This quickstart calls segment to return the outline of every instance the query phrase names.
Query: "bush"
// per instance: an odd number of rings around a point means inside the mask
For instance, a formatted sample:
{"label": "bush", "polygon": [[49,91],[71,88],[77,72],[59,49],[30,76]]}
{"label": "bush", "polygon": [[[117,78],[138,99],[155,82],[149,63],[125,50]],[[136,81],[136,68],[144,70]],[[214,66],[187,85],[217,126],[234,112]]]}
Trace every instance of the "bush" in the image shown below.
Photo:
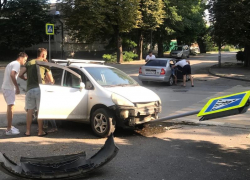
{"label": "bush", "polygon": [[238,61],[244,61],[244,52],[242,51],[238,51],[236,55],[237,62]]}
{"label": "bush", "polygon": [[116,62],[117,58],[116,53],[112,54],[105,54],[101,57],[107,62]]}
{"label": "bush", "polygon": [[133,59],[138,57],[138,55],[130,51],[124,51],[123,54],[123,60],[126,61],[133,61]]}
{"label": "bush", "polygon": [[[138,55],[130,51],[124,51],[123,54],[123,60],[128,62],[129,61],[133,61],[134,58],[138,57]],[[112,53],[114,54],[105,54],[101,57],[107,62],[116,62],[117,60],[117,53]]]}

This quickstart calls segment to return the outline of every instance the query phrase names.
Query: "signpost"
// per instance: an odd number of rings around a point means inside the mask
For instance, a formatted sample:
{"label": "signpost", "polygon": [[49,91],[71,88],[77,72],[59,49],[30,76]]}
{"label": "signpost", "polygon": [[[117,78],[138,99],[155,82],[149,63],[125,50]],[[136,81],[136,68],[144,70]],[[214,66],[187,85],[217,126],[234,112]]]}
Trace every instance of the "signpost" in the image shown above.
{"label": "signpost", "polygon": [[50,39],[50,35],[54,35],[54,24],[51,24],[47,23],[46,26],[45,31],[46,29],[46,34],[49,35],[49,62],[51,62],[51,52]]}

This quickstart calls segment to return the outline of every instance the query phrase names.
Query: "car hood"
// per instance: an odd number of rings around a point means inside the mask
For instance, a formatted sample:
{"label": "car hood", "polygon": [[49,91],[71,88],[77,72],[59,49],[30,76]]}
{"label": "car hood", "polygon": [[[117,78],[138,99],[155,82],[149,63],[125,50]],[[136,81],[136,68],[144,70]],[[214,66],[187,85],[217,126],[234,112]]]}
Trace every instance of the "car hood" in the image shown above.
{"label": "car hood", "polygon": [[124,97],[125,98],[134,103],[143,102],[148,102],[157,101],[160,99],[158,95],[152,91],[148,89],[141,86],[135,86],[131,87],[114,87],[104,88],[109,91],[117,94]]}

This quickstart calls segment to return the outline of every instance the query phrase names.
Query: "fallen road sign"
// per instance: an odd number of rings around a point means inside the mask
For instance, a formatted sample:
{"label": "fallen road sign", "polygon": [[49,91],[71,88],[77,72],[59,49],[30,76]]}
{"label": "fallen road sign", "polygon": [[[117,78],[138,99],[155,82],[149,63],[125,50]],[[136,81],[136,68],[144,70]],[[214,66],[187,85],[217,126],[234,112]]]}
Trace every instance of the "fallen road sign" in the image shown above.
{"label": "fallen road sign", "polygon": [[215,98],[209,100],[207,103],[198,114],[197,116],[199,117],[203,117],[199,120],[206,120],[218,118],[232,115],[241,114],[246,112],[249,106],[250,91],[245,91],[247,92],[243,92],[229,95]]}
{"label": "fallen road sign", "polygon": [[248,109],[250,105],[250,91],[245,91],[247,92],[243,92],[215,98],[209,100],[207,104],[200,110],[197,110],[180,114],[178,114],[161,118],[148,122],[149,123],[164,122],[162,121],[170,120],[182,117],[198,114],[197,116],[202,118],[199,120],[201,121],[218,118],[223,117],[240,114],[245,113]]}

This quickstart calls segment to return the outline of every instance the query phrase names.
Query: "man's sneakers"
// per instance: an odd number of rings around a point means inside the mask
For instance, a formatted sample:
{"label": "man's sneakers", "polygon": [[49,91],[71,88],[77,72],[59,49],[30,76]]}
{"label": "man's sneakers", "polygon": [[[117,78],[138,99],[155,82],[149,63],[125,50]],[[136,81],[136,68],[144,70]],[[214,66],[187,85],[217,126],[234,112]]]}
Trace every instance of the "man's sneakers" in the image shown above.
{"label": "man's sneakers", "polygon": [[6,130],[6,135],[16,135],[20,134],[20,131],[16,128],[13,126],[12,125],[11,130],[7,131],[9,130]]}

